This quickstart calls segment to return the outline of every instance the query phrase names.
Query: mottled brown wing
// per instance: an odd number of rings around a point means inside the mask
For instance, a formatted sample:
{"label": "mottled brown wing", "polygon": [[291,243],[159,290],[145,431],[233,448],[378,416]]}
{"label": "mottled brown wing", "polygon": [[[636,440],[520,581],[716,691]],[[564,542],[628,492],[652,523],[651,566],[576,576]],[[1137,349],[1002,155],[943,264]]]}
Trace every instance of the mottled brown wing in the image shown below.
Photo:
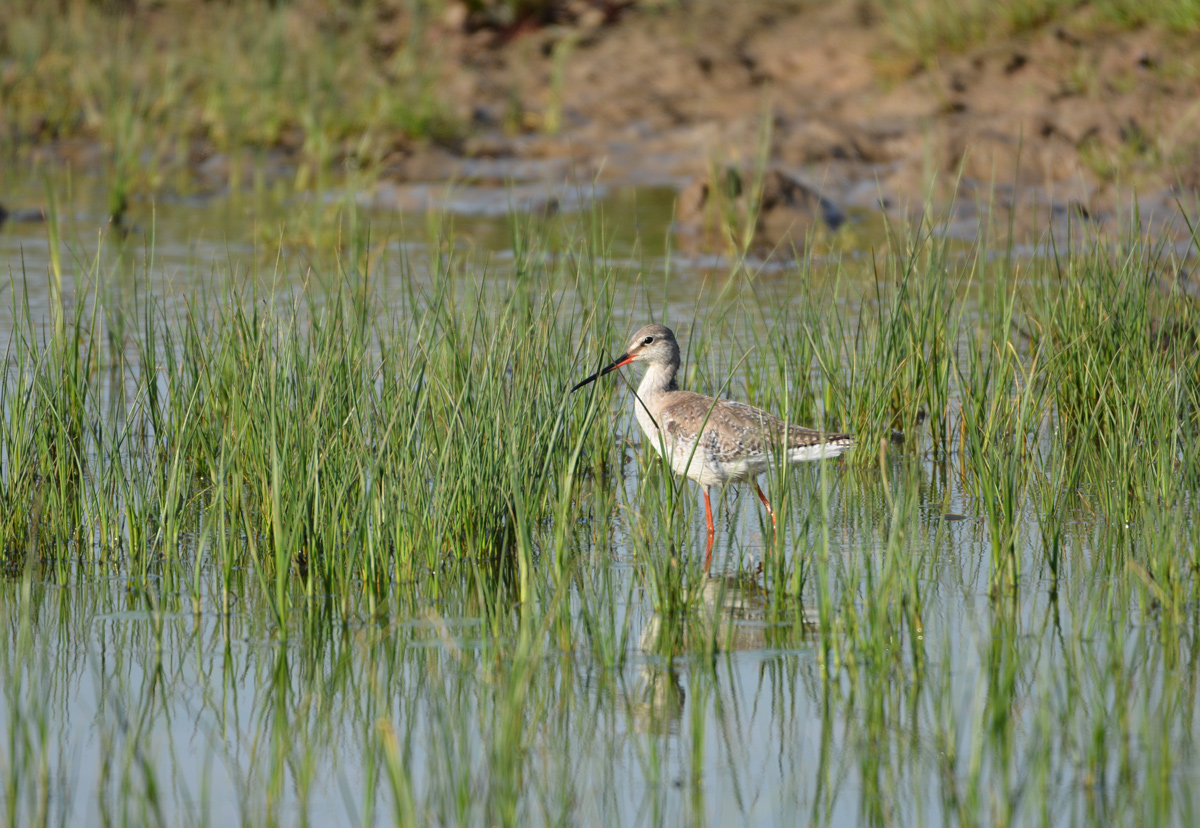
{"label": "mottled brown wing", "polygon": [[[680,392],[679,397],[662,411],[659,427],[677,440],[688,442],[703,428],[702,446],[713,459],[723,461],[760,455],[782,443],[785,424],[780,418],[744,403],[727,400],[718,400],[690,392]],[[851,439],[847,434],[830,434],[790,424],[787,428],[787,448],[792,449]]]}
{"label": "mottled brown wing", "polygon": [[689,392],[681,392],[678,398],[662,410],[660,427],[678,441],[691,442],[703,428],[701,444],[705,453],[713,460],[725,462],[737,458],[747,458],[762,454],[772,431],[778,436],[781,424],[769,415],[751,406],[726,400],[719,400]]}

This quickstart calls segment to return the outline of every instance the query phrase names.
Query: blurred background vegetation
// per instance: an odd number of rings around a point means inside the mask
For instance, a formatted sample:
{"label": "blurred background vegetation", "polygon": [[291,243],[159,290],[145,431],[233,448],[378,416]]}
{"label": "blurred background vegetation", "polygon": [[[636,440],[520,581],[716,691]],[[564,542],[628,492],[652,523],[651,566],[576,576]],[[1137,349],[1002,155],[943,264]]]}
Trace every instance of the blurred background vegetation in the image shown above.
{"label": "blurred background vegetation", "polygon": [[[10,149],[83,138],[99,142],[130,168],[155,168],[146,160],[181,162],[198,153],[250,147],[279,149],[313,163],[377,166],[415,142],[431,142],[458,150],[480,124],[480,105],[490,92],[469,78],[512,69],[514,62],[546,65],[542,85],[554,85],[573,45],[653,24],[708,35],[695,21],[730,16],[730,7],[714,0],[188,0],[9,0],[0,21],[0,137]],[[1099,38],[1110,32],[1149,28],[1167,38],[1170,51],[1200,32],[1200,0],[844,0],[831,4],[802,0],[754,0],[736,4],[739,14],[776,22],[840,5],[859,27],[883,88],[953,55],[994,44],[1000,39],[1069,24],[1072,38]],[[500,125],[510,132],[557,130],[561,125],[561,101],[546,103],[547,91],[509,83],[507,109]],[[1195,65],[1172,63],[1151,68],[1195,82]],[[1098,70],[1081,65],[1069,71],[1085,75]],[[703,43],[696,43],[696,59],[705,62]],[[520,45],[533,34],[537,49]],[[1086,76],[1064,81],[1086,85]]]}

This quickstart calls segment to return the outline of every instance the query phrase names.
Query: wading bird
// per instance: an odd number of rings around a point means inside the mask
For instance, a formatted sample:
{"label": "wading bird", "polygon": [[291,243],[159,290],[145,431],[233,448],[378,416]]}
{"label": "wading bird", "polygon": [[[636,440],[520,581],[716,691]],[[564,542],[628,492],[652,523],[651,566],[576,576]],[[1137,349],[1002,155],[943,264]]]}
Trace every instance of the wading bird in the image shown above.
{"label": "wading bird", "polygon": [[827,433],[786,423],[778,417],[744,403],[711,397],[679,389],[676,376],[680,365],[680,351],[672,329],[652,323],[635,332],[624,354],[604,368],[573,386],[572,392],[621,367],[637,361],[649,364],[635,394],[635,414],[644,434],[659,454],[668,457],[671,469],[701,484],[704,495],[707,525],[706,572],[709,568],[715,531],[709,487],[750,480],[775,524],[775,514],[756,478],[768,469],[780,450],[786,451],[787,462],[794,464],[838,456],[855,445],[851,434]]}

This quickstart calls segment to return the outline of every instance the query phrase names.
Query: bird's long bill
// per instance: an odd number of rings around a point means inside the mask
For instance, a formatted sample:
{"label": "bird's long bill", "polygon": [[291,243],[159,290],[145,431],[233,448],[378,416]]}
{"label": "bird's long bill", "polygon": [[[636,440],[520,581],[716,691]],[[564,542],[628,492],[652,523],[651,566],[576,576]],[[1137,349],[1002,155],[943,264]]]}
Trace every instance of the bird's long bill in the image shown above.
{"label": "bird's long bill", "polygon": [[604,375],[633,361],[634,357],[628,354],[624,354],[606,367],[576,384],[571,390],[572,393],[589,384]]}

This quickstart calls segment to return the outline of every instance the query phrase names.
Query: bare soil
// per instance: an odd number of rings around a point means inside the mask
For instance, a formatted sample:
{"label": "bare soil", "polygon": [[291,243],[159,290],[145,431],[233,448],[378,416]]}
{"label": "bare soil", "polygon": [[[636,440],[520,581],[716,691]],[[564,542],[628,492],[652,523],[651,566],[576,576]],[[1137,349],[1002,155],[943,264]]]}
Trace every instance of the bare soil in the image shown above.
{"label": "bare soil", "polygon": [[[1200,186],[1200,33],[1181,34],[1151,27],[1123,28],[1096,16],[1084,2],[1067,17],[1019,34],[996,37],[961,51],[917,58],[898,48],[872,0],[569,0],[525,5],[543,10],[541,18],[498,20],[481,10],[525,7],[520,4],[448,0],[432,18],[416,22],[409,2],[380,0],[371,51],[384,63],[415,36],[438,78],[439,103],[460,127],[435,140],[398,137],[383,158],[377,202],[399,208],[427,203],[428,185],[453,179],[480,188],[528,185],[530,205],[557,203],[548,182],[665,185],[680,191],[680,228],[701,239],[714,211],[754,223],[758,246],[775,249],[867,210],[916,217],[932,206],[944,215],[944,231],[973,237],[984,214],[1012,206],[1016,224],[1034,234],[1080,221],[1095,227],[1121,227],[1135,211],[1143,229],[1188,244]],[[219,191],[249,160],[212,152],[200,138],[187,163],[204,189]],[[102,167],[104,153],[84,136],[34,150],[76,165]],[[317,28],[340,8],[323,0],[299,0],[287,11]],[[128,13],[169,27],[170,7],[130,0]],[[305,142],[299,127],[267,157],[282,169]],[[730,195],[725,181],[765,181],[763,192],[747,186]]]}
{"label": "bare soil", "polygon": [[563,23],[474,30],[465,6],[452,6],[438,25],[459,69],[446,87],[470,130],[460,146],[402,152],[392,161],[391,174],[399,180],[426,180],[462,171],[464,159],[553,160],[556,171],[568,166],[580,179],[671,184],[681,189],[725,166],[749,168],[762,163],[796,177],[843,207],[913,212],[928,204],[980,201],[1103,223],[1136,200],[1144,212],[1175,213],[1200,187],[1200,38],[1151,28],[1127,30],[1088,17],[1086,7],[1074,18],[921,62],[900,52],[890,41],[887,27],[859,0],[824,3],[767,1],[752,3],[688,2],[663,6],[578,2]]}

